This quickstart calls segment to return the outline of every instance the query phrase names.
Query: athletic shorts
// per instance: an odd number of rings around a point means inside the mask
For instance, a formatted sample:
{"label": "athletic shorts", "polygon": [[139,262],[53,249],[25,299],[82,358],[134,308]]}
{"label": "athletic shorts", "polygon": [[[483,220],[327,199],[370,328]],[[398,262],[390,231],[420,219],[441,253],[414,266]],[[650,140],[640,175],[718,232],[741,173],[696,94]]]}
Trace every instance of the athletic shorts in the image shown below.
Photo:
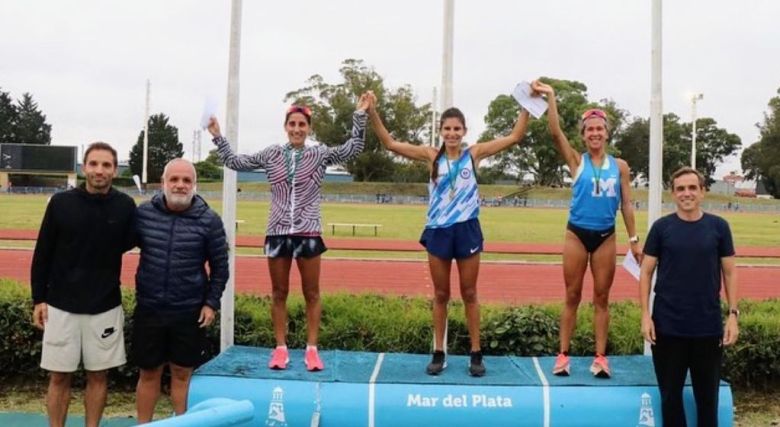
{"label": "athletic shorts", "polygon": [[206,361],[206,341],[205,328],[199,327],[200,309],[191,311],[174,313],[166,312],[157,312],[136,307],[133,318],[132,357],[134,363],[142,369],[153,369],[169,362],[182,367],[195,367]]}
{"label": "athletic shorts", "polygon": [[567,229],[573,232],[578,238],[584,246],[588,253],[594,253],[601,245],[605,241],[614,234],[615,230],[614,226],[608,229],[602,230],[590,230],[579,227],[569,222],[567,225]]}
{"label": "athletic shorts", "polygon": [[427,252],[439,258],[446,259],[461,259],[470,257],[483,251],[483,237],[479,221],[475,218],[464,222],[454,224],[448,227],[436,228],[425,228],[420,239],[420,243],[426,248]]}
{"label": "athletic shorts", "polygon": [[102,313],[96,314],[73,314],[49,305],[47,309],[48,317],[44,327],[41,362],[40,367],[48,371],[68,373],[77,371],[80,362],[83,362],[84,369],[90,371],[100,371],[126,364],[126,358],[124,338],[124,315],[121,305]]}
{"label": "athletic shorts", "polygon": [[264,251],[267,257],[272,258],[282,257],[285,258],[312,258],[320,255],[326,251],[327,249],[321,237],[317,236],[276,235],[278,236],[266,236],[265,240]]}

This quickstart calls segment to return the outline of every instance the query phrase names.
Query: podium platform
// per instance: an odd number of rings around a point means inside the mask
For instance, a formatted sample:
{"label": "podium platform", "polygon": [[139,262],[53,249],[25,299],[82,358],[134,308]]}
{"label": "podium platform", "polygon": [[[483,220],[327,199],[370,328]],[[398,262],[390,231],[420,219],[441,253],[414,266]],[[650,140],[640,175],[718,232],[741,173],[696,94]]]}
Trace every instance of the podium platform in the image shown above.
{"label": "podium platform", "polygon": [[[486,356],[484,360],[487,370],[485,377],[475,378],[468,376],[468,356],[447,355],[448,368],[439,376],[427,376],[424,371],[430,355],[333,351],[319,351],[326,368],[320,372],[309,372],[305,369],[302,350],[291,350],[288,370],[274,371],[266,368],[272,349],[234,346],[197,370],[190,385],[188,407],[215,397],[252,401],[256,418],[245,426],[357,426],[364,427],[415,426],[433,427],[444,426],[622,426],[652,427],[661,425],[660,401],[651,359],[644,356],[611,356],[610,361],[613,377],[609,379],[594,378],[588,371],[592,358],[572,357],[572,376],[557,377],[550,374],[555,357]],[[729,427],[733,425],[733,402],[729,384],[720,383],[719,425]],[[691,387],[686,385],[684,396],[689,425],[695,425],[695,409]]]}

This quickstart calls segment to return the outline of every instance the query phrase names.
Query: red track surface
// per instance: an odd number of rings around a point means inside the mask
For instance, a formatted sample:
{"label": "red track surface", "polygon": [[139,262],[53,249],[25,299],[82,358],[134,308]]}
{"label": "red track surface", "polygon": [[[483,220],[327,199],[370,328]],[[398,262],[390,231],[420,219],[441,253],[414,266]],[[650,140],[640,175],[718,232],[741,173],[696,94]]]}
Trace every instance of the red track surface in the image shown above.
{"label": "red track surface", "polygon": [[[328,248],[332,249],[347,250],[401,251],[422,251],[420,244],[414,241],[402,240],[386,240],[370,238],[366,239],[353,239],[331,238],[324,234]],[[485,247],[485,252],[516,254],[561,254],[563,242],[551,244],[538,244],[499,242],[486,242]],[[759,257],[780,258],[780,247],[739,246],[737,250],[737,257]],[[0,240],[35,240],[37,236],[37,230],[0,230]],[[236,244],[240,247],[262,247],[264,240],[264,236],[238,236]],[[627,245],[618,245],[618,253],[623,254],[627,252]]]}
{"label": "red track surface", "polygon": [[[343,292],[348,293],[376,293],[427,297],[431,295],[431,282],[426,261],[391,261],[323,259],[321,286],[323,293]],[[481,301],[514,304],[534,302],[562,301],[563,296],[563,285],[561,267],[557,265],[483,262],[480,268],[479,291]],[[739,297],[753,299],[762,299],[780,297],[780,267],[738,267]],[[271,289],[265,258],[257,256],[236,258],[236,292],[268,295]],[[32,250],[0,250],[0,277],[28,283]],[[612,293],[612,300],[637,299],[638,284],[622,269],[618,267]],[[123,265],[122,282],[126,284],[134,284],[134,274],[139,257],[135,254],[127,254]],[[296,271],[291,278],[291,290],[300,294],[300,278]],[[587,275],[583,300],[590,300],[592,296],[592,282]],[[453,267],[453,298],[459,298],[456,273]],[[333,239],[328,244],[333,247]]]}

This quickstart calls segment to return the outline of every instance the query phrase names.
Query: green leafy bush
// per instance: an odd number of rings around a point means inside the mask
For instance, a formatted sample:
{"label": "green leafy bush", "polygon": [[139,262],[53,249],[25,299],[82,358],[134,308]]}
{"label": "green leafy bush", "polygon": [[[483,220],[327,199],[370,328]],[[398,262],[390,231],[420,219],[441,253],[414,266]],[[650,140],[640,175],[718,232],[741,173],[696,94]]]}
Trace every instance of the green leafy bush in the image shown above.
{"label": "green leafy bush", "polygon": [[[320,337],[320,348],[360,351],[426,353],[431,351],[432,326],[430,302],[425,299],[371,295],[332,294],[323,296],[323,310]],[[744,301],[741,305],[743,314],[740,320],[741,334],[737,344],[727,349],[723,374],[734,386],[766,389],[780,385],[780,299],[757,302]],[[524,356],[552,355],[558,351],[558,322],[561,304],[514,307],[487,305],[482,308],[482,343],[485,354],[510,354]],[[0,279],[0,380],[43,379],[46,373],[39,368],[42,334],[31,325],[32,306],[28,286]],[[275,345],[270,316],[270,297],[238,295],[235,304],[235,344],[268,347]],[[611,320],[608,354],[641,354],[644,341],[639,333],[640,309],[634,302],[611,303]],[[455,354],[466,354],[469,349],[469,340],[461,302],[452,302],[449,311],[449,351]],[[306,340],[305,305],[302,296],[294,295],[289,298],[288,344],[294,348],[304,347]],[[577,328],[572,341],[572,354],[589,355],[593,353],[592,306],[584,304],[578,312]],[[112,384],[131,389],[134,385],[138,374],[133,362],[129,359],[128,364],[111,372]],[[125,338],[129,354],[133,323],[134,293],[125,290],[123,304],[126,313]],[[208,330],[209,357],[219,352],[219,327],[213,327]]]}

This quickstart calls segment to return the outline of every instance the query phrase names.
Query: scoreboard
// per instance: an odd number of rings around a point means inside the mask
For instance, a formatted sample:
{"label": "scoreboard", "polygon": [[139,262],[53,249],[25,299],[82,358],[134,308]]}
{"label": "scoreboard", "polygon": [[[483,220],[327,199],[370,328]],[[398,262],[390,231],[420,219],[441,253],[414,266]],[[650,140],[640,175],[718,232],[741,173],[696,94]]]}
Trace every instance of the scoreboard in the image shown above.
{"label": "scoreboard", "polygon": [[77,165],[77,147],[73,146],[60,146],[29,144],[0,144],[0,172],[64,172],[71,173],[76,171]]}

